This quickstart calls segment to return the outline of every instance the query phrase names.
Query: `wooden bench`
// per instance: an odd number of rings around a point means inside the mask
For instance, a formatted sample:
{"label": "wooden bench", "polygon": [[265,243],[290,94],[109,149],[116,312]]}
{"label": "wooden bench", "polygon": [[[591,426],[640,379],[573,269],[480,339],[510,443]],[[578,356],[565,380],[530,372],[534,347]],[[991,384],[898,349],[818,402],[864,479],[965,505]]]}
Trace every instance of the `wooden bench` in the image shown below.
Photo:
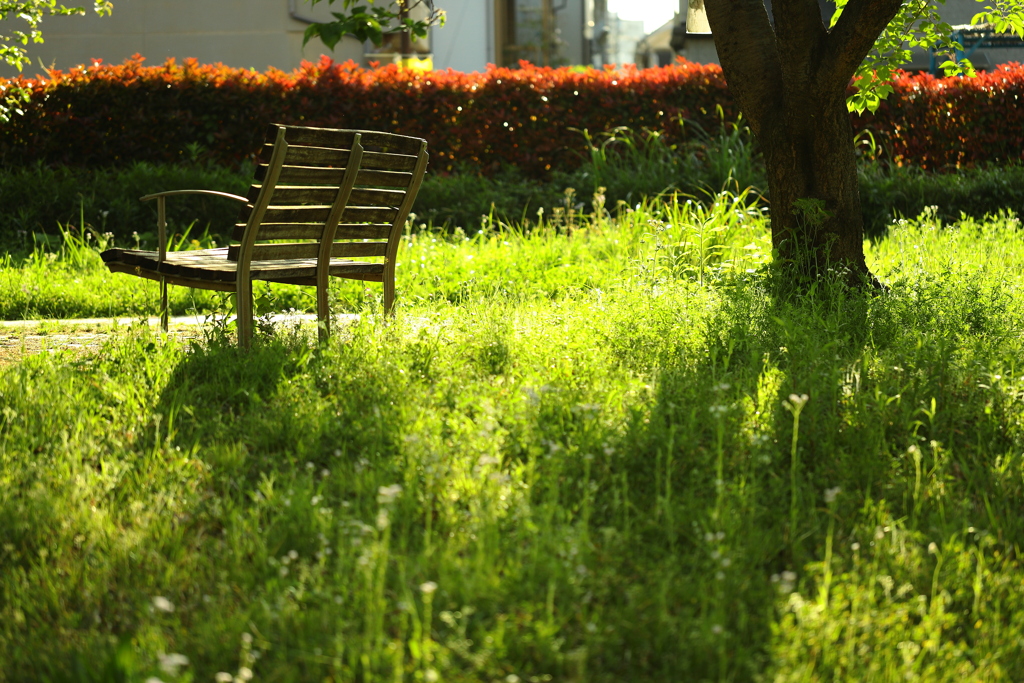
{"label": "wooden bench", "polygon": [[[315,286],[321,341],[331,334],[327,287],[329,276],[383,283],[384,312],[391,313],[395,300],[395,261],[399,240],[427,166],[426,140],[380,132],[270,125],[251,188],[246,197],[206,190],[176,190],[143,196],[142,201],[157,199],[158,250],[109,249],[100,254],[109,269],[159,281],[161,285],[162,326],[167,329],[167,283],[236,293],[238,344],[248,349],[253,334],[253,280]],[[167,252],[166,197],[190,193],[208,194],[243,202],[230,247]]]}

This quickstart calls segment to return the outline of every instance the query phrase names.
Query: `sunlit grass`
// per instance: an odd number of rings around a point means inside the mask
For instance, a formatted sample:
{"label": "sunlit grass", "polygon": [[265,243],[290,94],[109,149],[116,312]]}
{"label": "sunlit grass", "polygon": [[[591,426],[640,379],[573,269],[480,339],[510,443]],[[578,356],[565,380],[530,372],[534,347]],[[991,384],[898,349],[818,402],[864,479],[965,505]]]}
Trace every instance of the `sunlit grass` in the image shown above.
{"label": "sunlit grass", "polygon": [[[362,313],[321,349],[307,330],[264,330],[248,355],[236,350],[228,328],[212,327],[200,343],[176,342],[141,326],[120,330],[97,354],[35,356],[0,370],[0,680],[213,680],[506,681],[984,681],[1015,680],[1024,666],[1020,548],[1024,533],[1024,305],[1021,301],[1022,234],[1013,216],[940,227],[931,216],[907,222],[869,249],[870,263],[891,290],[873,298],[824,280],[815,297],[775,302],[766,290],[760,267],[771,255],[764,217],[726,195],[709,211],[683,201],[644,205],[613,220],[552,216],[529,228],[496,224],[479,236],[446,238],[412,229],[399,256],[399,313],[389,324],[379,318],[375,289],[339,286],[336,309]],[[106,275],[84,246],[77,266],[71,254],[5,265],[1,282],[65,282],[74,277],[109,283],[110,309],[124,304],[136,278]],[[304,300],[275,287],[263,294],[266,309]],[[155,291],[139,289],[137,312],[154,312]],[[49,304],[37,297],[23,306],[42,313]],[[89,302],[71,286],[68,302]]]}

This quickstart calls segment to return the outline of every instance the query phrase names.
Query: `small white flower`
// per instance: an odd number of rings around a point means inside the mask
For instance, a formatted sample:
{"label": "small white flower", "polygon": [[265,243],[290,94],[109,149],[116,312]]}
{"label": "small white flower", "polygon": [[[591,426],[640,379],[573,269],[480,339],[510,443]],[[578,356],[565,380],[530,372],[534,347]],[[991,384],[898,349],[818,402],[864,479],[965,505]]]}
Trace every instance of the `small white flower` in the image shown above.
{"label": "small white flower", "polygon": [[253,637],[250,633],[246,632],[241,635],[241,639],[243,643],[247,646],[251,645],[253,641]]}
{"label": "small white flower", "polygon": [[711,630],[714,635],[718,635],[722,634],[723,630],[724,630],[722,626],[718,624],[716,624],[712,626]]}
{"label": "small white flower", "polygon": [[832,488],[826,489],[824,493],[824,499],[826,504],[830,504],[834,502],[836,498],[841,491],[841,487],[837,486]]}
{"label": "small white flower", "polygon": [[248,667],[243,666],[239,668],[237,678],[243,681],[248,681],[252,679],[253,675],[252,670]]}
{"label": "small white flower", "polygon": [[938,547],[936,543],[932,542],[928,544],[928,550],[929,554],[937,554],[938,551]]}
{"label": "small white flower", "polygon": [[804,394],[798,395],[794,393],[790,395],[788,401],[782,401],[783,405],[787,410],[794,411],[800,411],[809,399],[808,395]]}
{"label": "small white flower", "polygon": [[432,668],[428,668],[424,673],[424,680],[427,683],[435,683],[440,679],[438,672]]}
{"label": "small white flower", "polygon": [[854,552],[859,551],[860,547],[861,547],[859,543],[855,542],[851,544],[851,548]]}
{"label": "small white flower", "polygon": [[403,490],[401,485],[397,484],[379,487],[378,492],[378,503],[383,504],[390,504],[399,497]]}
{"label": "small white flower", "polygon": [[174,611],[175,607],[165,596],[156,596],[152,598],[152,604],[155,609],[162,612],[170,613]]}
{"label": "small white flower", "polygon": [[221,671],[216,673],[214,678],[215,678],[216,683],[231,683],[234,677],[228,672]]}
{"label": "small white flower", "polygon": [[378,513],[376,520],[376,525],[379,530],[387,529],[390,523],[389,516],[387,509],[382,509]]}
{"label": "small white flower", "polygon": [[184,655],[177,653],[159,654],[158,656],[160,669],[169,676],[177,677],[180,669],[183,667],[188,666],[189,662],[188,658]]}
{"label": "small white flower", "polygon": [[434,593],[438,586],[436,582],[430,581],[422,583],[419,587],[421,592],[426,595],[430,595]]}
{"label": "small white flower", "polygon": [[520,677],[515,674],[508,674],[505,679],[506,683],[520,683]]}

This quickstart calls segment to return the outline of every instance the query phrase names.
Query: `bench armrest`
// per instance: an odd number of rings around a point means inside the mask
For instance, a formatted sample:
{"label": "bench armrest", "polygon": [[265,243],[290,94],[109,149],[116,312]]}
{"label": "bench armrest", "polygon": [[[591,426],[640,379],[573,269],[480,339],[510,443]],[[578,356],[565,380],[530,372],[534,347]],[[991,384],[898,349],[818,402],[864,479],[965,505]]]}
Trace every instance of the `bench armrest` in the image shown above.
{"label": "bench armrest", "polygon": [[247,198],[241,196],[223,192],[208,190],[195,190],[187,189],[166,191],[150,194],[140,197],[140,201],[158,200],[158,262],[163,262],[166,256],[167,247],[166,224],[166,197],[175,195],[198,194],[228,198],[236,201],[247,202]]}
{"label": "bench armrest", "polygon": [[206,190],[197,190],[187,189],[185,190],[176,190],[166,191],[150,194],[140,197],[140,201],[148,201],[153,199],[157,199],[169,196],[189,194],[201,194],[222,197],[244,202],[248,201],[246,197],[218,191]]}

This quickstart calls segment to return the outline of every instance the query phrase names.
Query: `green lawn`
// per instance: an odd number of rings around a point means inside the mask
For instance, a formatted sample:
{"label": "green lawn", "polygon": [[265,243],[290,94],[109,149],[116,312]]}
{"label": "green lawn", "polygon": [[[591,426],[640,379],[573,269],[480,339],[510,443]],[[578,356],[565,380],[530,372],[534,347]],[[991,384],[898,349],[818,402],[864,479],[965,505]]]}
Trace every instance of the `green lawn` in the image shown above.
{"label": "green lawn", "polygon": [[[225,329],[211,328],[201,343],[170,341],[142,326],[120,329],[98,354],[40,354],[0,369],[0,681],[175,681],[252,680],[275,681],[1017,681],[1024,666],[1024,308],[1024,245],[1019,222],[1010,216],[941,227],[929,216],[899,225],[870,250],[869,262],[891,291],[872,298],[823,279],[811,295],[789,300],[771,297],[761,266],[771,255],[765,220],[724,198],[709,215],[694,205],[648,205],[619,219],[544,227],[528,233],[498,228],[468,240],[414,232],[400,253],[398,318],[382,323],[375,288],[339,286],[336,310],[363,314],[322,349],[302,330],[263,331],[249,354],[238,352]],[[0,317],[154,314],[155,284],[104,273],[93,250],[80,244],[0,268]],[[261,293],[262,310],[311,307],[307,292],[274,287]],[[172,289],[174,310],[228,310],[231,301]]]}

